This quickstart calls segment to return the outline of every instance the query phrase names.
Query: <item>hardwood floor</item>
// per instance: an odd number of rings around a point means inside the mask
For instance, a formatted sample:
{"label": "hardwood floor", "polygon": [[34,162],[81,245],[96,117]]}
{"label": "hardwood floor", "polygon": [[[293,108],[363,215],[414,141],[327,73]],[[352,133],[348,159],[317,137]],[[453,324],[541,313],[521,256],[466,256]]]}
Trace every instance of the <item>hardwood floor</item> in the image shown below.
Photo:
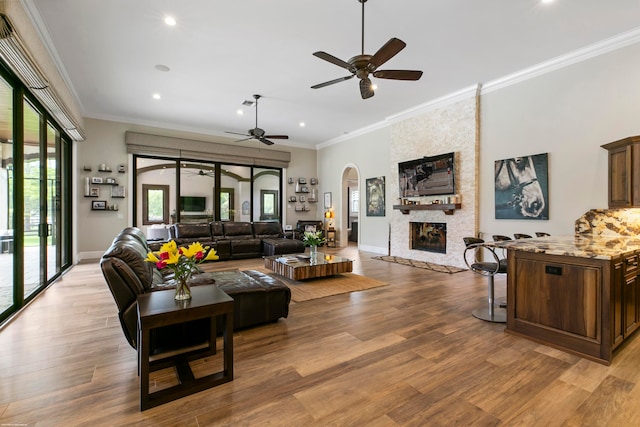
{"label": "hardwood floor", "polygon": [[[287,320],[235,333],[235,381],[140,413],[136,353],[125,341],[118,321],[116,308],[97,263],[77,265],[0,331],[0,425],[61,426],[121,426],[125,425],[158,426],[274,425],[279,426],[375,426],[476,425],[571,426],[640,425],[640,339],[633,340],[616,353],[612,365],[607,367],[504,333],[504,325],[488,323],[471,317],[471,310],[485,301],[486,280],[469,272],[448,275],[370,259],[375,255],[350,248],[326,251],[354,258],[354,272],[388,282],[390,286],[292,304]],[[221,268],[249,268],[263,265],[260,259],[219,263]],[[155,386],[161,387],[166,378],[158,374]],[[504,278],[499,278],[496,287],[504,292]]]}

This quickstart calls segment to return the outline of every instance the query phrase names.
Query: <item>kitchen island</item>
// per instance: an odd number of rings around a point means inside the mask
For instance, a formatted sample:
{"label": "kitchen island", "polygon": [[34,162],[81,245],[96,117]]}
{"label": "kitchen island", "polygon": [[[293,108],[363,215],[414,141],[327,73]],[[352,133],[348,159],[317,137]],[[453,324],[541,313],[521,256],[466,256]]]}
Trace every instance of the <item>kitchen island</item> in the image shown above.
{"label": "kitchen island", "polygon": [[575,236],[545,237],[493,243],[495,246],[507,248],[508,256],[507,289],[507,320],[506,331],[607,365],[611,362],[614,350],[632,335],[640,324],[640,272],[638,261],[640,250],[640,238],[627,236],[577,233],[582,223],[577,221]]}

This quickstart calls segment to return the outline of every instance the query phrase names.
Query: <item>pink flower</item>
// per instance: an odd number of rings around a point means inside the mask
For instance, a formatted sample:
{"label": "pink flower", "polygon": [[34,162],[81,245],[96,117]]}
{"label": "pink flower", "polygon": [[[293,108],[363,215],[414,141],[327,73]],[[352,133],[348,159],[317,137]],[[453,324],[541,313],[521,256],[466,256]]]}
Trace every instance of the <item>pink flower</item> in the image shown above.
{"label": "pink flower", "polygon": [[165,260],[169,258],[169,253],[167,252],[161,252],[159,255],[161,260]]}
{"label": "pink flower", "polygon": [[158,269],[162,269],[166,267],[167,265],[167,263],[163,261],[160,261],[156,263],[156,265]]}
{"label": "pink flower", "polygon": [[200,260],[203,259],[204,255],[202,251],[198,251],[195,255],[196,260]]}

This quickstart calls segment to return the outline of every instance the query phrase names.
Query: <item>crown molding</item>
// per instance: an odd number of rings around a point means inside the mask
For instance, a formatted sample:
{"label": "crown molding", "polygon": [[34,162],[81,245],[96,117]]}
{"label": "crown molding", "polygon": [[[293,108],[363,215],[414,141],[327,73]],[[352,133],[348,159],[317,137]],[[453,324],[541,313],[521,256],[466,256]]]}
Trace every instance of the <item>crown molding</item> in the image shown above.
{"label": "crown molding", "polygon": [[634,29],[610,38],[606,39],[569,53],[538,64],[531,67],[491,81],[484,84],[482,88],[482,93],[489,93],[536,77],[575,64],[640,42],[640,27]]}

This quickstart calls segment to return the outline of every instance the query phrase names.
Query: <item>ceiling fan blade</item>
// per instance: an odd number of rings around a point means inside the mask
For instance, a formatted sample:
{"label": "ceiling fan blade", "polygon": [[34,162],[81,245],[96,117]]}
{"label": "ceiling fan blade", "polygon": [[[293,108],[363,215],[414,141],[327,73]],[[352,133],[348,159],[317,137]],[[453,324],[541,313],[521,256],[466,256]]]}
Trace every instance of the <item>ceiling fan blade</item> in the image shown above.
{"label": "ceiling fan blade", "polygon": [[273,145],[275,144],[271,141],[263,137],[259,138],[258,138],[261,142],[267,145]]}
{"label": "ceiling fan blade", "polygon": [[363,99],[367,99],[371,97],[375,94],[374,90],[373,90],[371,82],[369,78],[365,78],[365,79],[360,80],[360,90],[362,98]]}
{"label": "ceiling fan blade", "polygon": [[319,58],[334,64],[338,66],[342,67],[351,71],[352,69],[352,65],[334,56],[322,51],[317,51],[319,52],[314,52],[313,55]]}
{"label": "ceiling fan blade", "polygon": [[377,51],[371,58],[369,62],[370,66],[373,66],[373,70],[374,69],[380,66],[396,55],[398,53],[406,46],[406,43],[399,39],[395,38],[391,38],[388,42]]}
{"label": "ceiling fan blade", "polygon": [[382,70],[378,71],[375,71],[372,75],[377,78],[387,79],[402,80],[410,80],[414,81],[420,79],[423,73],[422,71],[410,70]]}
{"label": "ceiling fan blade", "polygon": [[247,136],[251,136],[245,133],[240,133],[228,131],[225,131],[225,133],[227,133],[236,135]]}
{"label": "ceiling fan blade", "polygon": [[354,75],[349,75],[351,76],[347,76],[339,78],[312,86],[311,88],[316,89],[328,86],[337,83],[348,80],[354,77]]}
{"label": "ceiling fan blade", "polygon": [[241,142],[253,139],[255,138],[252,136],[242,139],[234,141],[235,142]]}
{"label": "ceiling fan blade", "polygon": [[264,138],[277,139],[288,139],[290,138],[286,135],[264,135]]}

